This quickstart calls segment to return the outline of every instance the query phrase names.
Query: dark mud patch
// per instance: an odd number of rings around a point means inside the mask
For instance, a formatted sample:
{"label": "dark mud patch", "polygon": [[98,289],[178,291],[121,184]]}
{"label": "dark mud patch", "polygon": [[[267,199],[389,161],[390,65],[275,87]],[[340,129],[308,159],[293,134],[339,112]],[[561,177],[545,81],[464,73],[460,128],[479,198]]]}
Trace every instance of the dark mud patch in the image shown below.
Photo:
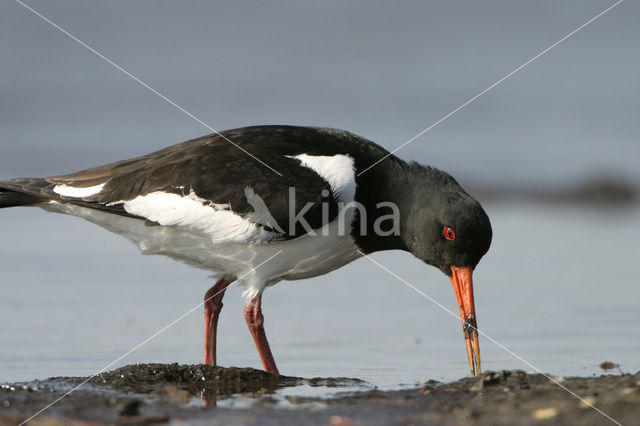
{"label": "dark mud patch", "polygon": [[117,391],[138,394],[180,394],[186,397],[195,396],[205,399],[214,399],[240,393],[268,393],[287,386],[295,386],[303,379],[276,375],[249,368],[227,368],[204,365],[183,365],[175,364],[139,364],[126,366],[113,371],[102,373],[91,379],[88,383],[98,386],[107,386]]}
{"label": "dark mud patch", "polygon": [[[95,377],[32,420],[29,424],[65,425],[112,424],[240,425],[251,424],[280,425],[286,424],[307,425],[449,425],[453,424],[510,425],[548,424],[575,425],[637,424],[640,414],[640,374],[618,374],[587,378],[553,378],[559,385],[543,375],[514,371],[488,372],[476,378],[466,378],[447,384],[430,380],[421,387],[397,391],[369,390],[358,379],[304,379],[274,375],[251,369],[213,367],[201,365],[145,364],[125,367]],[[17,425],[86,379],[80,378],[55,378],[28,383],[0,386],[0,424]],[[326,387],[325,397],[296,397],[296,385]],[[226,402],[239,399],[244,403],[232,409]],[[349,393],[337,392],[350,387]]]}
{"label": "dark mud patch", "polygon": [[408,424],[419,424],[527,425],[532,424],[575,425],[639,424],[640,414],[640,374],[609,375],[589,378],[566,378],[532,374],[521,371],[502,371],[498,372],[487,372],[476,378],[466,378],[447,384],[431,381],[417,389],[388,392],[370,391],[342,398],[341,404],[354,404],[373,403],[378,410],[404,410]]}

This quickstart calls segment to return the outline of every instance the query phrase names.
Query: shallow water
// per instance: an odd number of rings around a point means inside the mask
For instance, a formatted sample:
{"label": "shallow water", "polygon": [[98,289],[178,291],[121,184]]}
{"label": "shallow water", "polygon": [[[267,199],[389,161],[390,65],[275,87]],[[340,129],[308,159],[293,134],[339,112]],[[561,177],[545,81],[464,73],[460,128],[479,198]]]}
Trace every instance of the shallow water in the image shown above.
{"label": "shallow water", "polygon": [[[211,282],[206,273],[162,257],[138,255],[137,248],[122,238],[76,218],[50,214],[35,208],[3,209],[0,222],[0,291],[0,381],[14,381],[55,376],[83,376],[95,373],[200,303]],[[475,273],[476,301],[480,330],[542,371],[561,376],[600,374],[599,364],[606,359],[618,363],[624,372],[640,371],[639,285],[640,267],[637,244],[640,239],[640,207],[615,210],[580,206],[558,206],[500,202],[486,205],[495,231],[492,248]],[[327,275],[298,282],[282,282],[265,292],[263,307],[267,332],[281,372],[295,377],[334,376],[356,377],[383,388],[394,388],[434,379],[447,382],[469,374],[459,320],[365,258]],[[203,337],[202,308],[196,310],[108,368],[138,362],[201,363]],[[241,289],[232,286],[226,294],[219,335],[219,363],[224,366],[261,367],[242,315]],[[453,312],[457,309],[448,278],[403,252],[376,253],[373,258]],[[487,337],[480,337],[483,369],[534,369],[490,341]]]}

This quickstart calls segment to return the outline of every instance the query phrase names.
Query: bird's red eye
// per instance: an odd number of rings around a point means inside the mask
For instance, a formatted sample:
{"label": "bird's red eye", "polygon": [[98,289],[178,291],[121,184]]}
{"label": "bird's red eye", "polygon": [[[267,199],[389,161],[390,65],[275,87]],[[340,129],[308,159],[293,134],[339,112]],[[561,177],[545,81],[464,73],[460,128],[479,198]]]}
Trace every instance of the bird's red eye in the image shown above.
{"label": "bird's red eye", "polygon": [[446,239],[451,241],[455,240],[456,237],[455,232],[451,227],[446,226],[443,230],[443,234]]}

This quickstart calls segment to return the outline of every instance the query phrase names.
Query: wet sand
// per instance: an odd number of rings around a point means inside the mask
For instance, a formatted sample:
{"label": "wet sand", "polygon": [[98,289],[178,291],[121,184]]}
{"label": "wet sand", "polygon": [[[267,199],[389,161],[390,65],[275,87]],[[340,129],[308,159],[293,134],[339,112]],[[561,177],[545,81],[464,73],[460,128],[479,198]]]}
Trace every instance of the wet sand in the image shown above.
{"label": "wet sand", "polygon": [[[201,365],[155,364],[137,364],[98,375],[30,421],[29,425],[93,425],[114,424],[235,425],[254,424],[277,425],[441,425],[464,424],[502,425],[525,424],[564,424],[599,425],[615,423],[588,405],[593,405],[622,424],[636,424],[640,416],[640,374],[613,374],[589,378],[553,378],[585,400],[580,400],[542,375],[515,371],[487,372],[476,378],[465,378],[446,384],[430,380],[416,388],[394,391],[377,391],[359,380],[346,378],[306,379],[273,375],[249,368],[226,368]],[[25,383],[5,384],[0,387],[0,425],[17,425],[88,378],[58,377]],[[309,396],[303,389],[318,388],[321,396]]]}

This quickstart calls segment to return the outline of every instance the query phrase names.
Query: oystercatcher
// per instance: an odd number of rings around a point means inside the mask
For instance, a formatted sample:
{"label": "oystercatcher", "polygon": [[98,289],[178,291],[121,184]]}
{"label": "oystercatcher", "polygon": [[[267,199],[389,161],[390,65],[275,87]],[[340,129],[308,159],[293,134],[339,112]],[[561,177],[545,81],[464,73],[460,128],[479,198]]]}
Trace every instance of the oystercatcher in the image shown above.
{"label": "oystercatcher", "polygon": [[489,248],[493,236],[489,218],[479,203],[462,189],[453,177],[440,170],[401,160],[373,142],[346,131],[327,128],[287,126],[256,126],[229,130],[184,142],[150,154],[70,174],[45,178],[19,178],[0,182],[0,207],[33,205],[52,211],[81,217],[133,241],[145,254],[162,254],[194,266],[217,273],[217,283],[205,294],[205,363],[216,365],[216,328],[226,287],[236,280],[245,287],[245,318],[266,371],[278,373],[264,330],[261,300],[264,289],[282,280],[296,280],[324,274],[370,253],[394,249],[409,251],[427,264],[437,267],[450,277],[459,305],[471,374],[481,371],[472,282],[472,271]]}

